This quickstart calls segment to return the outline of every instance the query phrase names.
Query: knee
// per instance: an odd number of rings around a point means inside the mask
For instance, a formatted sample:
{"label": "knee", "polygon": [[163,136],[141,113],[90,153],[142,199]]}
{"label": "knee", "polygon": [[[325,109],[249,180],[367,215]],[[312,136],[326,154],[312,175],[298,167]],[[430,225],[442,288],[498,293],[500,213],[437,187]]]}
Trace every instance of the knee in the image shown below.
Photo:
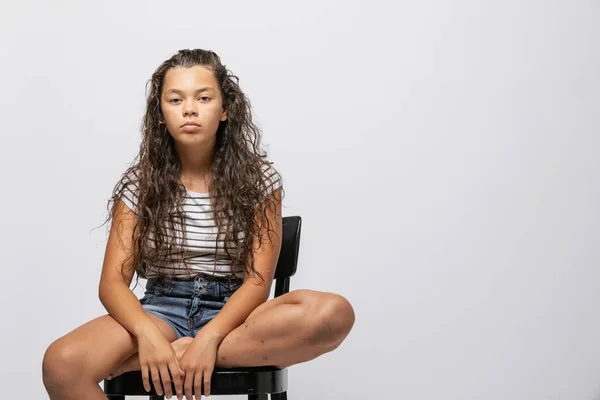
{"label": "knee", "polygon": [[326,343],[335,349],[345,339],[353,327],[355,320],[355,315],[353,307],[347,299],[340,295],[332,293],[324,293],[318,301],[314,309],[311,335],[313,340]]}
{"label": "knee", "polygon": [[59,339],[52,343],[47,349],[44,355],[42,363],[42,377],[44,385],[49,393],[57,390],[68,385],[76,379],[81,371],[78,371],[80,362],[80,357],[75,347],[63,342]]}
{"label": "knee", "polygon": [[355,320],[355,315],[353,307],[345,297],[337,294],[329,294],[327,299],[323,303],[321,312],[322,314],[322,319],[326,321],[330,321],[333,331],[343,338],[347,336],[353,327]]}

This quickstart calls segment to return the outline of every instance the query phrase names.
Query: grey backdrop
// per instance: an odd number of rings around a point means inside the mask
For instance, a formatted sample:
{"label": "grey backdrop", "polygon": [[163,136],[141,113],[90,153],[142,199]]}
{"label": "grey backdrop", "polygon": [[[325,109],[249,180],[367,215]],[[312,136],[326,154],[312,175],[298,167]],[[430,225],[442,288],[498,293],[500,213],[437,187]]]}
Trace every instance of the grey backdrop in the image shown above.
{"label": "grey backdrop", "polygon": [[104,312],[96,293],[105,244],[104,221],[108,196],[138,147],[146,81],[158,64],[178,49],[200,47],[216,50],[250,97],[270,155],[283,176],[287,191],[284,214],[304,217],[299,272],[291,287],[340,292],[353,303],[357,315],[355,328],[338,351],[290,369],[290,399],[537,400],[600,400],[600,215],[600,171],[596,163],[600,144],[600,3],[596,1],[543,0],[386,2],[321,0],[297,2],[117,2],[33,1],[3,2],[0,8],[0,60],[2,73],[0,171],[2,222],[0,237],[2,325],[0,347],[0,386],[6,398],[45,398],[40,366],[44,350],[54,339]]}

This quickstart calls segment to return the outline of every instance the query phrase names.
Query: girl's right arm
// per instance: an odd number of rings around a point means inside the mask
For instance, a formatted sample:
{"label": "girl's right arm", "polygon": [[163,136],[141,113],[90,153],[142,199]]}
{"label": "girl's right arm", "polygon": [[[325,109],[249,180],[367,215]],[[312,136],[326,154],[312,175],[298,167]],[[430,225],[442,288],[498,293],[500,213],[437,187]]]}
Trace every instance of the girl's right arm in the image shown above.
{"label": "girl's right arm", "polygon": [[144,311],[138,299],[129,287],[134,275],[133,256],[123,265],[124,261],[132,254],[132,233],[135,226],[137,216],[119,199],[115,205],[112,223],[106,247],[99,287],[99,296],[100,300],[110,315],[131,333],[137,337],[142,334],[157,327]]}
{"label": "girl's right arm", "polygon": [[164,388],[164,392],[167,397],[171,398],[171,375],[177,391],[178,397],[182,389],[182,383],[181,370],[175,352],[156,324],[150,318],[146,313],[137,297],[129,288],[135,271],[133,267],[133,256],[123,263],[132,254],[132,235],[136,222],[137,217],[121,200],[117,200],[107,243],[99,286],[99,297],[101,302],[111,316],[126,329],[137,339],[141,370],[145,389],[150,390],[150,375],[158,394],[162,395],[161,381]]}

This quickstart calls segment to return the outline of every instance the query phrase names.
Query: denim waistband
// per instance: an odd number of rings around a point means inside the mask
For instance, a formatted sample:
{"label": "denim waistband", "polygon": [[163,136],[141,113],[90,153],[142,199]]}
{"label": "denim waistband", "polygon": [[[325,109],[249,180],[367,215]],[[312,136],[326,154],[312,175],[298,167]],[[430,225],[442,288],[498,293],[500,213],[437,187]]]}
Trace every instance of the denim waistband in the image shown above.
{"label": "denim waistband", "polygon": [[172,279],[166,282],[157,278],[148,278],[146,285],[146,293],[149,294],[177,297],[188,298],[196,296],[202,296],[218,298],[229,296],[234,291],[241,286],[243,279],[231,279],[225,278],[221,279],[207,278],[201,274],[192,279]]}

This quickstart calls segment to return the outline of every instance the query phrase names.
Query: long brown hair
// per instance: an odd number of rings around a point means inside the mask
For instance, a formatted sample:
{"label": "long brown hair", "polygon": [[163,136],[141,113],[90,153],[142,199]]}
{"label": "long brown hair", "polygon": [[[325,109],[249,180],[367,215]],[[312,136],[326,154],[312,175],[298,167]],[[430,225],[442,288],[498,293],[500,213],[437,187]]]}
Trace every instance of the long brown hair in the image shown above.
{"label": "long brown hair", "polygon": [[[186,195],[185,186],[179,181],[180,160],[175,150],[175,144],[165,125],[161,123],[162,115],[160,104],[161,92],[166,72],[171,68],[182,67],[204,66],[213,72],[218,83],[227,117],[218,127],[211,169],[212,178],[209,188],[213,213],[218,231],[217,239],[223,239],[226,253],[231,258],[232,276],[236,278],[243,268],[265,280],[254,268],[252,245],[253,236],[257,236],[259,244],[263,242],[261,233],[265,225],[268,233],[273,232],[267,218],[268,207],[275,213],[273,197],[266,195],[271,182],[264,172],[265,167],[273,168],[268,161],[266,152],[261,149],[261,130],[253,123],[250,102],[240,88],[238,78],[222,64],[218,55],[211,51],[199,49],[185,49],[179,51],[159,66],[148,82],[150,89],[147,95],[147,105],[141,127],[142,139],[139,152],[114,189],[107,206],[109,212],[106,223],[111,220],[118,200],[125,190],[135,188],[137,199],[137,222],[132,236],[133,246],[130,256],[124,263],[134,256],[133,266],[139,277],[145,277],[152,266],[161,261],[181,262],[189,269],[185,255],[173,232],[176,226],[185,233],[184,215],[182,206]],[[171,279],[172,273],[161,278]],[[277,200],[283,198],[283,190]]]}

